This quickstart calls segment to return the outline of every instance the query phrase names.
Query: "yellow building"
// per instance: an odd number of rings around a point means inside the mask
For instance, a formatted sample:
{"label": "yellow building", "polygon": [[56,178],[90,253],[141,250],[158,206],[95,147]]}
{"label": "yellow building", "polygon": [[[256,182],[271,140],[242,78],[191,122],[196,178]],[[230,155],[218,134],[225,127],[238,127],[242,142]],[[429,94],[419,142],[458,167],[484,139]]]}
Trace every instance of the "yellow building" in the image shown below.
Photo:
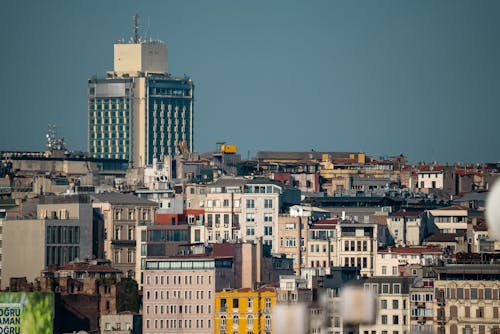
{"label": "yellow building", "polygon": [[254,291],[248,288],[222,291],[215,294],[215,315],[214,323],[215,333],[234,334],[267,334],[272,332],[272,310],[276,302],[276,292],[275,288],[269,287],[264,287]]}

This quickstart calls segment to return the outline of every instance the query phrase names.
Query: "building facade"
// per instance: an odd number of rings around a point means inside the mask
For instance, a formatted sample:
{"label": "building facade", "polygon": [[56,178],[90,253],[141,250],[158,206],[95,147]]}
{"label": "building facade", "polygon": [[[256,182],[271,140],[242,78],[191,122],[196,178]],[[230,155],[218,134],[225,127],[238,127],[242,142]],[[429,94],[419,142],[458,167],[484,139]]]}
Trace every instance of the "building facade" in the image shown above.
{"label": "building facade", "polygon": [[167,50],[164,42],[155,40],[144,40],[137,36],[129,42],[119,41],[114,44],[114,70],[107,73],[106,78],[101,79],[94,77],[88,80],[88,149],[92,157],[120,159],[126,159],[134,166],[142,166],[153,163],[153,159],[164,160],[164,156],[172,156],[181,147],[191,152],[193,148],[193,94],[194,86],[190,78],[176,78],[167,73]]}
{"label": "building facade", "polygon": [[[69,196],[53,196],[42,198],[37,207],[36,219],[3,220],[2,246],[2,289],[8,286],[11,277],[26,277],[29,282],[33,282],[39,276],[41,271],[50,265],[64,265],[76,259],[90,258],[98,252],[93,246],[93,222],[92,207],[87,196],[83,195],[73,195]],[[23,251],[18,251],[21,244]]]}
{"label": "building facade", "polygon": [[276,302],[276,293],[275,288],[269,287],[264,287],[257,290],[247,288],[217,292],[215,300],[215,317],[214,319],[215,333],[242,333],[265,334],[272,332],[272,311]]}
{"label": "building facade", "polygon": [[215,262],[213,258],[202,256],[196,257],[182,257],[150,260],[146,260],[146,268],[144,272],[143,297],[143,333],[214,333],[215,279]]}
{"label": "building facade", "polygon": [[140,198],[136,196],[117,193],[110,193],[108,194],[92,194],[91,197],[93,201],[92,205],[97,214],[100,215],[104,222],[104,257],[112,261],[114,267],[121,270],[129,277],[133,277],[136,281],[141,282],[140,272],[137,272],[136,263],[142,259],[140,254],[141,250],[142,241],[137,241],[139,227],[149,226],[154,223],[156,209],[158,204],[155,202]]}

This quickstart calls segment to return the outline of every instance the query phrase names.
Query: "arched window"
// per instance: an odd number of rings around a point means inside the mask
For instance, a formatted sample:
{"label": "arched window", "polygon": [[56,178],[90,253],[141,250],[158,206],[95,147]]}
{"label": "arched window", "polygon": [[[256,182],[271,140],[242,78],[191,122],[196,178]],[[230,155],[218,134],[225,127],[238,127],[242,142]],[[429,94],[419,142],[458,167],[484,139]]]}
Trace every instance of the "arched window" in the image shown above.
{"label": "arched window", "polygon": [[249,327],[253,326],[253,317],[252,315],[248,315],[247,320],[247,324]]}
{"label": "arched window", "polygon": [[233,318],[233,326],[238,326],[239,324],[239,317],[238,315],[234,315]]}
{"label": "arched window", "polygon": [[267,327],[267,328],[271,327],[271,319],[270,315],[266,315],[265,318],[265,327]]}
{"label": "arched window", "polygon": [[224,315],[223,314],[220,318],[220,325],[221,327],[225,327],[226,325],[226,316]]}

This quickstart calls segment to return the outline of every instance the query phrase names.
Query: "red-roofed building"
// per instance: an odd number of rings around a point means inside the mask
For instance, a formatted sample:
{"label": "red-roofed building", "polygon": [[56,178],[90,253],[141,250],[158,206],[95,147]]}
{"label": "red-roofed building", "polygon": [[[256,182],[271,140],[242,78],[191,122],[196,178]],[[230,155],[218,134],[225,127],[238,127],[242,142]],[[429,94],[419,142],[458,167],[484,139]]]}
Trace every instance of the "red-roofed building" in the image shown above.
{"label": "red-roofed building", "polygon": [[423,244],[427,246],[433,246],[440,247],[447,254],[452,254],[460,252],[468,252],[468,247],[465,234],[449,233],[436,233],[431,235],[424,240]]}
{"label": "red-roofed building", "polygon": [[454,195],[457,193],[455,181],[456,176],[455,173],[455,167],[451,166],[429,165],[418,166],[418,178],[417,187],[422,191],[427,192],[431,192],[434,190],[441,190],[445,192],[450,195]]}
{"label": "red-roofed building", "polygon": [[405,267],[413,265],[419,265],[423,266],[436,265],[443,255],[443,250],[437,247],[389,247],[384,249],[378,250],[376,260],[375,276],[399,276],[402,271],[401,267]]}

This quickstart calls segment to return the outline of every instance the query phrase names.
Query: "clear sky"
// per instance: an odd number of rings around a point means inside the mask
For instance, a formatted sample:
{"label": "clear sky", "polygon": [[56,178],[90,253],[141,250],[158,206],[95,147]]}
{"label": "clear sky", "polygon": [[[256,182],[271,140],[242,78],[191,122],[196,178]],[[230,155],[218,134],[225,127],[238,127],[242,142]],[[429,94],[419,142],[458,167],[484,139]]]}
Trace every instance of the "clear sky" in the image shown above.
{"label": "clear sky", "polygon": [[71,150],[87,150],[87,79],[95,74],[102,76],[113,67],[113,43],[115,39],[131,37],[132,31],[132,15],[139,13],[142,34],[166,41],[169,54],[169,72],[177,76],[190,75],[195,83],[195,150],[202,152],[214,149],[217,140],[237,144],[244,158],[260,150],[308,150],[363,151],[375,156],[405,153],[411,161],[471,162],[500,161],[500,1],[439,1],[435,0],[395,1],[229,1],[37,1],[3,0],[0,12],[0,72],[2,76],[0,83],[0,150],[43,150],[48,123],[56,123]]}

